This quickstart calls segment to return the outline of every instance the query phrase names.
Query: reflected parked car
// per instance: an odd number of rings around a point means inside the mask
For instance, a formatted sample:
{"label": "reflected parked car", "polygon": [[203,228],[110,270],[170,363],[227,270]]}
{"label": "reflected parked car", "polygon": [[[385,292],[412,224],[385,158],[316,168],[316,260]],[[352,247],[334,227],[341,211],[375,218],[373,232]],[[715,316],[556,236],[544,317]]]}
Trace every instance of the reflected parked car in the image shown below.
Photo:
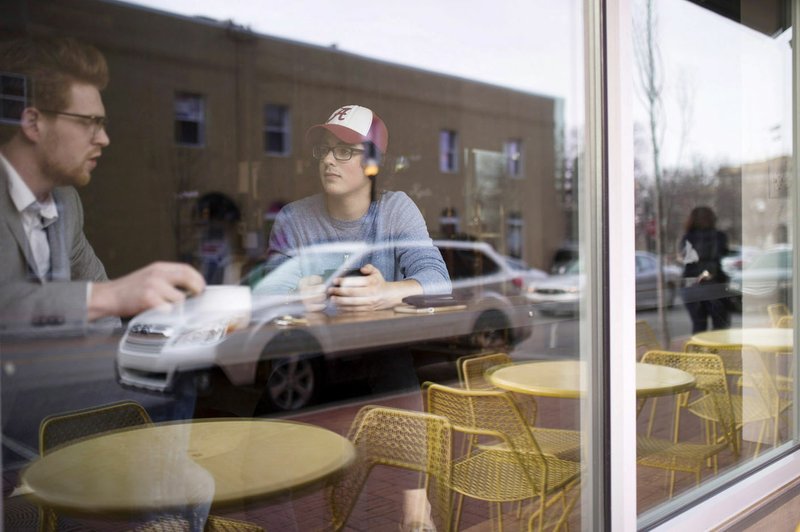
{"label": "reflected parked car", "polygon": [[[549,315],[576,315],[579,311],[581,292],[584,281],[581,272],[580,260],[574,260],[560,275],[552,275],[548,278],[529,287],[528,296],[542,314]],[[636,266],[636,310],[654,308],[658,306],[657,276],[658,270],[658,257],[647,251],[637,251],[635,256]],[[668,264],[664,266],[663,290],[664,306],[672,306],[679,288],[682,271],[678,266]]]}
{"label": "reflected parked car", "polygon": [[760,253],[760,249],[749,246],[730,246],[728,255],[722,258],[721,262],[721,266],[724,272],[730,277],[736,272],[740,272],[747,263]]}
{"label": "reflected parked car", "polygon": [[[443,309],[424,303],[418,308],[391,309],[367,313],[345,314],[330,308],[323,312],[306,312],[303,295],[295,291],[297,278],[313,273],[322,276],[326,287],[380,247],[391,246],[395,252],[419,245],[430,246],[430,242],[416,243],[368,244],[361,242],[327,244],[305,247],[275,268],[266,267],[254,269],[241,286],[209,287],[206,292],[170,309],[154,309],[138,315],[130,323],[120,343],[117,357],[118,381],[125,387],[170,394],[181,378],[192,378],[206,388],[233,386],[269,409],[292,410],[311,404],[321,390],[330,383],[364,377],[364,356],[389,348],[443,342],[479,349],[492,348],[505,349],[531,335],[534,314],[532,305],[526,299],[521,278],[489,244],[457,241],[435,241],[446,263],[452,283],[452,303]],[[247,401],[226,408],[230,412],[249,415],[254,412],[234,410]]]}
{"label": "reflected parked car", "polygon": [[762,252],[753,258],[741,271],[735,272],[730,276],[729,289],[734,300],[735,305],[742,309],[742,303],[747,307],[756,307],[764,310],[768,304],[783,303],[791,308],[792,292],[792,271],[793,265],[791,245],[782,244]]}
{"label": "reflected parked car", "polygon": [[553,257],[550,270],[550,274],[564,274],[570,265],[579,258],[579,249],[577,243],[567,242],[557,249],[554,254]]}
{"label": "reflected parked car", "polygon": [[524,260],[515,257],[503,256],[505,263],[511,268],[521,281],[521,287],[527,292],[528,287],[549,277],[548,273],[539,269],[530,267]]}

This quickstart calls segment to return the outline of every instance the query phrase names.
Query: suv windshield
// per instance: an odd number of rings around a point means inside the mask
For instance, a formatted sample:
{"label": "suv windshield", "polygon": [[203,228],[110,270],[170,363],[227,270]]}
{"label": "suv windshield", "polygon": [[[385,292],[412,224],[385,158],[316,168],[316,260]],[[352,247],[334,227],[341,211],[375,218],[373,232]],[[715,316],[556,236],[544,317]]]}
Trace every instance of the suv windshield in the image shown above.
{"label": "suv windshield", "polygon": [[277,264],[273,261],[268,261],[254,270],[241,282],[250,286],[254,294],[284,294],[293,292],[296,288],[300,279],[312,275],[319,275],[325,283],[344,265],[349,256],[340,251],[304,252]]}

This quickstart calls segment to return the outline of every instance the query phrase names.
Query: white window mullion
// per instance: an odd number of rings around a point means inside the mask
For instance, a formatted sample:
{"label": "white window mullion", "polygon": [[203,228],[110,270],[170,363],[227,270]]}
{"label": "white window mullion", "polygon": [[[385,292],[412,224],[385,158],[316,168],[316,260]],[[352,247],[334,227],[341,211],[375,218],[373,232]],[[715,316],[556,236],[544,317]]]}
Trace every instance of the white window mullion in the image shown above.
{"label": "white window mullion", "polygon": [[634,199],[632,97],[632,26],[630,0],[610,0],[606,2],[605,29],[606,102],[608,175],[607,194],[608,224],[608,286],[611,303],[608,308],[609,342],[607,361],[609,371],[610,467],[610,515],[611,530],[634,531],[637,525],[636,399],[635,350],[635,264],[635,203]]}

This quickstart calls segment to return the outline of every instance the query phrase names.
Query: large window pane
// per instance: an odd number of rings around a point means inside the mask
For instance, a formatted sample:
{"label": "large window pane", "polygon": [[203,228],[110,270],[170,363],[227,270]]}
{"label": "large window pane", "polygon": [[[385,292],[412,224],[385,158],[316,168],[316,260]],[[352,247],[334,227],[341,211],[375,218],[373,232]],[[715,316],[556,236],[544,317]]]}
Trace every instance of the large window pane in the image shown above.
{"label": "large window pane", "polygon": [[[8,236],[20,278],[37,243],[48,243],[53,265],[40,284],[25,276],[19,302],[33,317],[1,309],[4,503],[9,530],[33,503],[10,493],[24,482],[65,527],[153,526],[154,519],[198,523],[207,516],[250,522],[269,530],[364,529],[408,529],[431,522],[447,531],[451,488],[466,493],[459,528],[494,528],[501,517],[489,502],[499,499],[505,529],[537,525],[536,497],[555,501],[542,516],[548,527],[562,517],[574,530],[593,527],[591,445],[586,370],[602,352],[585,339],[596,310],[585,303],[600,265],[580,254],[594,237],[578,229],[599,226],[582,193],[599,176],[586,170],[585,1],[469,2],[463,5],[418,0],[371,9],[320,2],[199,3],[168,14],[169,3],[48,2],[12,2],[26,25],[0,31],[2,41],[27,31],[64,35],[95,46],[107,61],[111,78],[96,109],[82,108],[83,100],[41,111],[50,123],[95,141],[87,164],[93,181],[80,189],[81,216],[64,236],[77,241],[76,249],[64,249],[36,214],[24,216],[26,232]],[[168,294],[171,304],[124,314],[120,323],[90,322],[86,304],[108,287],[98,269],[93,284],[75,267],[87,253],[78,225],[111,278],[117,280],[158,260],[191,264],[208,286],[199,294],[182,285]],[[56,301],[31,298],[34,288],[57,289],[71,267],[71,317],[63,320]],[[5,100],[30,96],[13,81],[24,79],[1,63]],[[159,287],[141,280],[130,292],[149,295]],[[160,263],[150,268],[166,269],[161,285],[169,284],[176,265]],[[17,123],[2,123],[5,139],[19,134]],[[99,128],[103,114],[115,125],[111,132]],[[652,258],[645,256],[641,267],[653,272]]]}
{"label": "large window pane", "polygon": [[706,7],[702,2],[638,0],[633,3],[636,68],[633,81],[638,98],[634,108],[635,132],[637,287],[637,355],[643,362],[674,367],[694,376],[694,385],[688,392],[641,400],[638,411],[639,510],[646,520],[677,507],[670,499],[673,494],[692,493],[696,498],[723,479],[746,470],[792,438],[793,359],[792,336],[792,214],[788,191],[792,161],[791,44],[786,12],[771,4]]}

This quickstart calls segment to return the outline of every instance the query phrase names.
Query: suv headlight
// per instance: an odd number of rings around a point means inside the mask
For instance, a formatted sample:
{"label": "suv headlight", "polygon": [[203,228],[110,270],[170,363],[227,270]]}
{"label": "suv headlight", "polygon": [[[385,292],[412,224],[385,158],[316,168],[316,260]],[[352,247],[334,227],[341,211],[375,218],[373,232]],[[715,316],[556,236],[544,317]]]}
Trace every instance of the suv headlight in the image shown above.
{"label": "suv headlight", "polygon": [[225,336],[227,329],[227,323],[215,323],[205,325],[183,332],[174,340],[173,345],[177,347],[182,347],[194,345],[206,345],[216,343],[222,340]]}
{"label": "suv headlight", "polygon": [[174,340],[172,345],[176,347],[183,347],[205,345],[209,345],[221,342],[228,334],[243,327],[243,323],[241,321],[225,319],[223,320],[206,323],[180,333]]}

